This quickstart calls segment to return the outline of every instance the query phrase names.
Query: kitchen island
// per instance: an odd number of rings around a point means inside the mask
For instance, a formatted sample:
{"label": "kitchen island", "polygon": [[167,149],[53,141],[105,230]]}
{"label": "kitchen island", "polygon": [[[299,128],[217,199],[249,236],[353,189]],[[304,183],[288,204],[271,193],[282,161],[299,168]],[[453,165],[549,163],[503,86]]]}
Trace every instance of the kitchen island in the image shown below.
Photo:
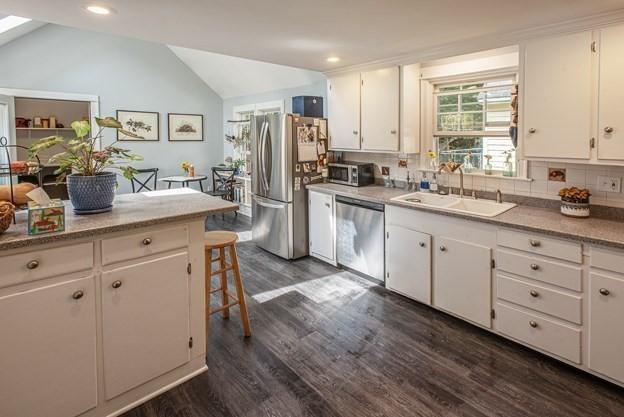
{"label": "kitchen island", "polygon": [[187,189],[179,189],[117,196],[113,212],[77,217],[68,205],[66,209],[66,231],[36,236],[26,235],[26,212],[18,213],[16,225],[0,236],[0,373],[0,416],[93,417],[118,415],[206,370],[205,296],[203,236],[205,216],[236,210],[238,205]]}

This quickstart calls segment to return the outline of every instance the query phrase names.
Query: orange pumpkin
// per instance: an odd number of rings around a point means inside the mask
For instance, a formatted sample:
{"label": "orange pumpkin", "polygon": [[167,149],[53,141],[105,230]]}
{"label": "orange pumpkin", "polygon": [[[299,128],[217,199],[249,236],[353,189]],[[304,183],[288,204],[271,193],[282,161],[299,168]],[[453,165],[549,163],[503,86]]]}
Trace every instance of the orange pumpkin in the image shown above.
{"label": "orange pumpkin", "polygon": [[[38,187],[34,184],[28,183],[21,183],[13,186],[14,202],[15,204],[20,205],[26,204],[30,199],[25,195],[29,192]],[[11,194],[9,185],[0,185],[0,201],[11,201]]]}

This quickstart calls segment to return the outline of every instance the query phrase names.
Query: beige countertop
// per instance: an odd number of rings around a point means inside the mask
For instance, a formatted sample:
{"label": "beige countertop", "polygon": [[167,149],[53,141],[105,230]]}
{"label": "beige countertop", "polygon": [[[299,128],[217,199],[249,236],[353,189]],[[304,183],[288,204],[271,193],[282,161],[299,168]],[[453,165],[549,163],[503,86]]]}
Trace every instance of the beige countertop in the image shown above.
{"label": "beige countertop", "polygon": [[420,207],[390,200],[394,197],[409,193],[405,190],[380,186],[353,187],[329,183],[307,185],[310,189],[377,202],[456,217],[517,229],[545,234],[595,244],[610,246],[624,249],[624,222],[600,218],[577,219],[564,216],[557,209],[520,205],[495,217],[485,217],[448,211],[441,209],[426,207]]}
{"label": "beige countertop", "polygon": [[12,224],[6,232],[0,235],[0,251],[5,250],[99,235],[165,223],[204,218],[208,215],[238,210],[239,205],[186,188],[180,189],[156,191],[143,193],[119,195],[115,197],[113,210],[106,213],[87,215],[74,215],[70,202],[66,202],[66,224],[65,231],[31,236],[27,235],[27,211],[17,212],[17,224]]}

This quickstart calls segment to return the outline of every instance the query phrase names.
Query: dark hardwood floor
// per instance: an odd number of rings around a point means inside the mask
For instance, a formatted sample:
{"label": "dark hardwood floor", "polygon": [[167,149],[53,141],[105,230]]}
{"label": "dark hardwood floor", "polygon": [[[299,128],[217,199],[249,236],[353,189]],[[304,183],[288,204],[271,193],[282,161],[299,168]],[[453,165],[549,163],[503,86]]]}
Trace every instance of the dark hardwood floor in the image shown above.
{"label": "dark hardwood floor", "polygon": [[[310,258],[289,262],[268,254],[247,241],[239,243],[239,257],[249,305],[253,336],[247,340],[243,338],[236,308],[228,321],[216,315],[211,318],[207,361],[209,371],[127,413],[125,417],[316,416],[511,416],[567,417],[624,416],[624,390],[449,316],[390,292],[359,277]],[[242,239],[249,238],[249,222],[245,216],[208,219],[209,230],[226,229],[242,232]]]}

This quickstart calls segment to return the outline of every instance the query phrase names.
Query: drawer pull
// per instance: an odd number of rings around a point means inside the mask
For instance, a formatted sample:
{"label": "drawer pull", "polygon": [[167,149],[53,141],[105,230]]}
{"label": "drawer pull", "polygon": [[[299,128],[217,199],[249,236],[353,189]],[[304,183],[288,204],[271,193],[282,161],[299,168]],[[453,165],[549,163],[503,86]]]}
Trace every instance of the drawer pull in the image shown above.
{"label": "drawer pull", "polygon": [[117,289],[121,287],[122,286],[122,282],[119,280],[117,280],[112,283],[112,288]]}
{"label": "drawer pull", "polygon": [[541,246],[541,242],[537,240],[530,239],[529,242],[531,247],[539,247]]}
{"label": "drawer pull", "polygon": [[608,289],[604,288],[600,288],[599,291],[600,294],[604,296],[606,296],[610,295],[610,291]]}
{"label": "drawer pull", "polygon": [[530,265],[530,268],[535,271],[539,270],[540,269],[539,265],[533,263],[533,264]]}
{"label": "drawer pull", "polygon": [[146,246],[151,244],[152,243],[152,239],[150,238],[146,238],[145,239],[144,238],[142,242],[144,246],[145,244]]}
{"label": "drawer pull", "polygon": [[531,290],[530,293],[531,296],[535,298],[536,298],[540,295],[539,294],[536,290]]}
{"label": "drawer pull", "polygon": [[537,328],[538,327],[538,323],[534,321],[529,321],[529,325],[533,328]]}
{"label": "drawer pull", "polygon": [[419,242],[419,246],[421,247],[425,247],[425,242]]}
{"label": "drawer pull", "polygon": [[446,247],[444,246],[440,246],[440,251],[444,252],[446,251]]}
{"label": "drawer pull", "polygon": [[84,291],[82,290],[77,290],[72,294],[72,298],[75,300],[77,300],[81,299],[84,295]]}
{"label": "drawer pull", "polygon": [[32,270],[36,269],[39,265],[39,262],[36,260],[31,260],[33,261],[29,261],[26,265],[27,269]]}

